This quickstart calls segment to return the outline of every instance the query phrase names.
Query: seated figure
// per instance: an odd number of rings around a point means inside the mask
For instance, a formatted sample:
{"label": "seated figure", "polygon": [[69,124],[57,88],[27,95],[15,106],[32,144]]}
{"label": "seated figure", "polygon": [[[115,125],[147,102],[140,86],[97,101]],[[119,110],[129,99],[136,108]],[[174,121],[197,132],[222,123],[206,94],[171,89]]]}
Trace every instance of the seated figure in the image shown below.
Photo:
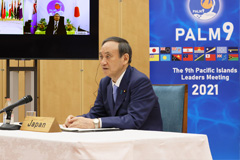
{"label": "seated figure", "polygon": [[64,17],[60,16],[57,12],[54,16],[50,16],[48,26],[46,30],[46,34],[49,35],[66,35],[66,30],[64,24]]}

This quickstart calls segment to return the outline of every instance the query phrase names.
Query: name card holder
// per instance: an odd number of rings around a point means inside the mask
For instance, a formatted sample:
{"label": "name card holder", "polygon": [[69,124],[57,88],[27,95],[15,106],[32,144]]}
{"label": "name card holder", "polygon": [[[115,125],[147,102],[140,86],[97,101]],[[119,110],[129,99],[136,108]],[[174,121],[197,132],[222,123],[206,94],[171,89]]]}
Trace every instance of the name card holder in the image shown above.
{"label": "name card holder", "polygon": [[54,117],[33,117],[30,116],[26,117],[22,124],[21,129],[19,130],[27,131],[44,132],[61,132],[61,130],[57,121]]}

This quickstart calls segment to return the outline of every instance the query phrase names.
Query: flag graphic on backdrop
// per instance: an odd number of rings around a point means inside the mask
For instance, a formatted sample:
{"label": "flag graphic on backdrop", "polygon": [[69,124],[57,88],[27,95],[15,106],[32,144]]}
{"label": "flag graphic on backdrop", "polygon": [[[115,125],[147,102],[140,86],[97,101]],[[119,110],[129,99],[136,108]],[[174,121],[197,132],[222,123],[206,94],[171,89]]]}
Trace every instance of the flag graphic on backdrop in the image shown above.
{"label": "flag graphic on backdrop", "polygon": [[205,56],[205,60],[208,61],[216,61],[216,54],[206,54]]}
{"label": "flag graphic on backdrop", "polygon": [[74,13],[74,17],[80,17],[80,10],[77,4],[75,4]]}
{"label": "flag graphic on backdrop", "polygon": [[149,53],[152,54],[159,54],[159,47],[150,47],[149,49]]}
{"label": "flag graphic on backdrop", "polygon": [[10,3],[9,6],[9,17],[10,19],[12,12],[12,8],[11,10],[12,6],[12,3]]}
{"label": "flag graphic on backdrop", "polygon": [[206,47],[205,52],[208,53],[216,53],[216,47]]}
{"label": "flag graphic on backdrop", "polygon": [[183,61],[193,61],[193,54],[183,54]]}
{"label": "flag graphic on backdrop", "polygon": [[7,0],[5,5],[6,7],[6,12],[5,10],[6,14],[5,12],[6,15],[5,15],[7,19],[9,15],[8,5],[8,1]]}
{"label": "flag graphic on backdrop", "polygon": [[6,13],[5,4],[6,3],[2,0],[1,11],[1,18],[4,19],[5,19]]}
{"label": "flag graphic on backdrop", "polygon": [[180,54],[173,54],[172,57],[172,61],[182,61],[182,55]]}
{"label": "flag graphic on backdrop", "polygon": [[204,54],[194,54],[194,61],[204,61],[205,59],[204,58]]}
{"label": "flag graphic on backdrop", "polygon": [[238,47],[228,47],[228,53],[238,53]]}
{"label": "flag graphic on backdrop", "polygon": [[171,61],[170,54],[163,54],[159,55],[161,56],[160,60],[163,61]]}
{"label": "flag graphic on backdrop", "polygon": [[204,47],[194,47],[194,53],[204,53]]}
{"label": "flag graphic on backdrop", "polygon": [[3,15],[3,0],[2,0],[1,5],[1,18],[4,18],[2,17]]}
{"label": "flag graphic on backdrop", "polygon": [[159,61],[159,55],[157,54],[150,54],[149,57],[149,61]]}
{"label": "flag graphic on backdrop", "polygon": [[217,53],[227,53],[227,47],[217,47]]}
{"label": "flag graphic on backdrop", "polygon": [[231,61],[238,61],[239,57],[239,55],[237,54],[229,54],[228,56],[228,60]]}
{"label": "flag graphic on backdrop", "polygon": [[172,47],[172,54],[181,54],[182,52],[182,47]]}
{"label": "flag graphic on backdrop", "polygon": [[193,47],[183,47],[183,53],[193,53]]}
{"label": "flag graphic on backdrop", "polygon": [[228,60],[227,54],[217,54],[217,61],[227,61],[227,58]]}
{"label": "flag graphic on backdrop", "polygon": [[161,47],[160,49],[160,53],[170,53],[171,51],[170,47]]}

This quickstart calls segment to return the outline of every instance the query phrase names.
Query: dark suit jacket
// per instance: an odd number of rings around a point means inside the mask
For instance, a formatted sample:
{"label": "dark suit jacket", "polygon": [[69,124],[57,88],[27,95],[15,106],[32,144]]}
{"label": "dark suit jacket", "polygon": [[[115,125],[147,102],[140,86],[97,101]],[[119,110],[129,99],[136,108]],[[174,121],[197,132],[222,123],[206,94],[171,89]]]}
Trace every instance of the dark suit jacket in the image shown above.
{"label": "dark suit jacket", "polygon": [[[66,31],[64,23],[64,17],[60,16],[60,18],[57,31],[57,35],[66,35]],[[49,35],[53,35],[54,25],[54,17],[52,16],[50,16],[49,22],[46,30],[46,34]]]}
{"label": "dark suit jacket", "polygon": [[162,130],[162,122],[159,103],[157,98],[153,90],[152,85],[148,77],[134,68],[129,65],[123,77],[117,92],[118,92],[116,103],[114,106],[112,95],[112,83],[111,78],[107,77],[103,78],[100,83],[97,97],[94,105],[91,109],[89,113],[81,116],[88,118],[101,118],[103,128],[114,127],[124,129],[131,129],[154,130]]}

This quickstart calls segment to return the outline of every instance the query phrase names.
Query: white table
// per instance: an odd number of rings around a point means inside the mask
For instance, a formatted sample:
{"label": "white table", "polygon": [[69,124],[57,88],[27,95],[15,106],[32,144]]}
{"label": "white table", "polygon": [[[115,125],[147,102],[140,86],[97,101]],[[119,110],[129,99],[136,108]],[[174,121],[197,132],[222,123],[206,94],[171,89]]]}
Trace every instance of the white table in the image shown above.
{"label": "white table", "polygon": [[118,131],[96,132],[88,132],[80,133],[70,132],[48,133],[21,131],[8,131],[0,130],[0,159],[3,160],[96,160],[119,160],[117,159],[126,160],[169,160],[208,160],[212,159],[209,146],[208,140],[206,135],[163,132],[151,131],[129,130]]}

